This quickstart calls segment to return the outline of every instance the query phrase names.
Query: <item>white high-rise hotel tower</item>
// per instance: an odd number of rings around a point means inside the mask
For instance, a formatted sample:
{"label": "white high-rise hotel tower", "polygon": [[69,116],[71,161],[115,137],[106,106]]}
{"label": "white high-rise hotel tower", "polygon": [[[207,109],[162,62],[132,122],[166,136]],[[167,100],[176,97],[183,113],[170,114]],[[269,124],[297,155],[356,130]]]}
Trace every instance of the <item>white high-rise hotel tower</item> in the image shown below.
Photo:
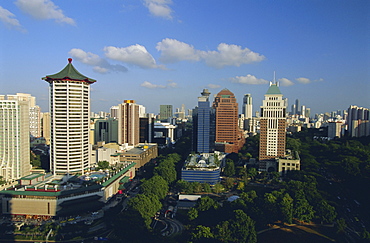
{"label": "white high-rise hotel tower", "polygon": [[68,58],[69,62],[65,68],[58,73],[41,78],[49,83],[50,107],[51,132],[50,151],[50,161],[51,171],[55,174],[75,173],[82,172],[90,167],[89,155],[90,155],[89,137],[90,105],[90,85],[96,81],[81,74],[73,67],[71,58]]}

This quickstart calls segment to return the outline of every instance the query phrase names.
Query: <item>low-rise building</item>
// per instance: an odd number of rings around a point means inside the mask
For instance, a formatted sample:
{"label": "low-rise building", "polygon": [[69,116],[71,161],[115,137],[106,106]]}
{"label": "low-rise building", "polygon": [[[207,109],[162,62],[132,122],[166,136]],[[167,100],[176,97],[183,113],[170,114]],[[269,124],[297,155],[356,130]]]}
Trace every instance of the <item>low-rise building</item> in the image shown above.
{"label": "low-rise building", "polygon": [[145,144],[140,144],[132,148],[122,152],[118,153],[121,162],[126,162],[126,161],[130,162],[134,162],[136,164],[135,167],[137,169],[141,167],[147,163],[152,159],[156,158],[158,155],[158,147],[156,143],[152,143],[148,144],[149,143],[143,143]]}
{"label": "low-rise building", "polygon": [[49,174],[42,175],[38,174],[29,175],[20,179],[20,184],[12,186],[0,192],[2,203],[2,213],[6,215],[20,215],[26,218],[31,217],[37,217],[48,218],[56,216],[62,216],[82,213],[88,211],[92,211],[100,209],[112,196],[119,192],[122,183],[135,177],[135,163],[124,163],[117,166],[115,171],[108,171],[90,172],[80,176],[56,176]]}
{"label": "low-rise building", "polygon": [[216,151],[213,153],[190,154],[186,161],[185,160],[184,166],[181,171],[181,179],[189,182],[193,182],[208,183],[213,185],[220,181],[221,164],[223,164],[226,154]]}

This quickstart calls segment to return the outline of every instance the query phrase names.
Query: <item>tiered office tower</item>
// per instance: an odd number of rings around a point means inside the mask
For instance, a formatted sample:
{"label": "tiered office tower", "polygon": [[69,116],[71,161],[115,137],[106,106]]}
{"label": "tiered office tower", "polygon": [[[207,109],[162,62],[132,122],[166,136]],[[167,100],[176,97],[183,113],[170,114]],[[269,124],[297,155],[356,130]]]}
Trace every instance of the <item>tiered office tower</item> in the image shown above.
{"label": "tiered office tower", "polygon": [[13,181],[29,174],[31,169],[30,160],[30,151],[29,134],[30,130],[29,123],[30,98],[21,94],[17,95],[0,95],[0,170],[0,174],[3,178],[1,179],[8,181]]}
{"label": "tiered office tower", "polygon": [[286,141],[286,105],[277,83],[270,82],[270,86],[266,94],[261,107],[260,130],[260,139],[259,160],[267,160],[286,156],[285,155]]}
{"label": "tiered office tower", "polygon": [[136,146],[139,142],[140,127],[139,116],[139,105],[133,100],[124,100],[125,103],[119,104],[118,116],[118,144],[126,144],[130,146]]}
{"label": "tiered office tower", "polygon": [[50,156],[51,170],[54,174],[77,173],[82,173],[90,167],[89,155],[90,155],[89,139],[90,105],[90,85],[97,81],[83,75],[76,70],[72,64],[72,59],[68,58],[69,62],[65,68],[58,73],[41,78],[49,83],[50,104],[51,136]]}
{"label": "tiered office tower", "polygon": [[[229,153],[233,152],[238,153],[239,149],[241,149],[244,143],[242,132],[239,128],[238,123],[238,104],[236,101],[235,95],[227,89],[224,89],[216,95],[213,105],[214,110],[215,108],[216,122],[216,131],[215,138],[216,146],[216,150],[224,152]],[[219,149],[223,143],[223,149]]]}

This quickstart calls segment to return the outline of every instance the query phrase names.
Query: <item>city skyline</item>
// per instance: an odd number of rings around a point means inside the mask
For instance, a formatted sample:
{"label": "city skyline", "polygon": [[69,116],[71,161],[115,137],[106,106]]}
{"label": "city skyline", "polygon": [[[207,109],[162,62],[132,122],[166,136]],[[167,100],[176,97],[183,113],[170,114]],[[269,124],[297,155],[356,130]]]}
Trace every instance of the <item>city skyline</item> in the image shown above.
{"label": "city skyline", "polygon": [[3,94],[28,93],[37,98],[37,103],[43,112],[49,111],[48,87],[41,79],[45,74],[58,72],[70,56],[73,60],[73,65],[82,73],[99,81],[91,89],[91,111],[109,111],[110,107],[131,99],[146,107],[148,112],[158,114],[160,104],[173,104],[174,109],[184,104],[189,109],[196,106],[200,90],[207,88],[211,93],[210,99],[225,87],[234,93],[239,104],[239,114],[244,94],[250,93],[254,101],[253,111],[258,110],[269,82],[274,79],[274,71],[290,107],[296,99],[311,109],[311,114],[347,109],[351,105],[370,107],[370,100],[366,97],[369,92],[369,46],[367,42],[370,36],[367,12],[370,5],[369,1],[315,1],[299,2],[281,1],[274,3],[267,1],[236,1],[231,4],[219,1],[186,2],[173,0],[155,1],[117,1],[110,3],[90,2],[86,9],[87,0],[78,2],[41,0],[19,0],[3,2],[0,6],[1,55],[0,61],[1,89]]}

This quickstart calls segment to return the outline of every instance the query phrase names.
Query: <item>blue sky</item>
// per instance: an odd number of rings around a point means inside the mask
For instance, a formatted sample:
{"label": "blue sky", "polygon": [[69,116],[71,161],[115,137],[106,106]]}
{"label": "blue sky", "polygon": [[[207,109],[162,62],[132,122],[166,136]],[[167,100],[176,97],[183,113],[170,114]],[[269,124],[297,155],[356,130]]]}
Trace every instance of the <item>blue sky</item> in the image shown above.
{"label": "blue sky", "polygon": [[186,109],[194,108],[202,90],[207,87],[213,96],[226,87],[235,94],[240,105],[245,93],[252,93],[254,110],[258,110],[276,70],[276,78],[280,83],[280,90],[289,101],[289,106],[298,98],[301,104],[311,108],[311,114],[346,109],[351,105],[370,107],[370,1],[319,0],[305,1],[283,0],[279,1],[215,0],[188,1],[174,0],[62,0],[12,0],[0,2],[0,94],[29,93],[36,97],[43,111],[48,111],[48,84],[40,78],[58,72],[66,66],[68,57],[73,57],[73,65],[83,74],[98,81],[92,85],[91,100],[92,111],[108,111],[111,106],[116,105],[129,98],[147,107],[147,112],[158,113],[160,104],[171,104],[176,108],[185,103]]}

